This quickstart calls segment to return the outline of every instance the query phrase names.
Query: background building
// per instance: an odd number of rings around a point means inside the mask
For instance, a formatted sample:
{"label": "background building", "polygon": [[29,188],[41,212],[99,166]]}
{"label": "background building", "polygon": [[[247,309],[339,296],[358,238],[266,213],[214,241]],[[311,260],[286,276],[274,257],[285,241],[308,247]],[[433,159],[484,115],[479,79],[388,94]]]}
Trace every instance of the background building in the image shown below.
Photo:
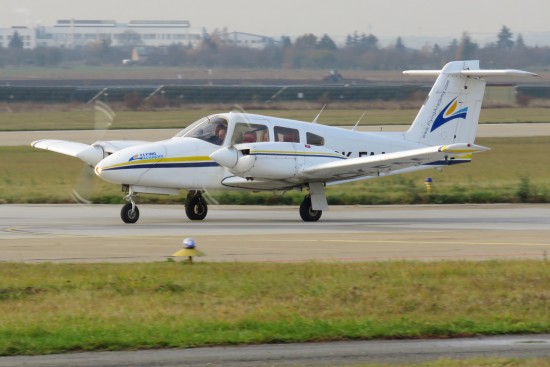
{"label": "background building", "polygon": [[[54,26],[39,26],[35,28],[23,27],[0,28],[0,47],[9,47],[10,43],[16,32],[23,43],[23,48],[30,49],[39,47],[78,48],[94,43],[105,42],[112,46],[151,47],[168,46],[174,44],[179,44],[192,47],[199,45],[207,34],[204,28],[191,27],[190,22],[186,20],[133,20],[127,23],[118,23],[114,20],[91,20],[64,19],[58,20]],[[259,49],[278,43],[272,37],[240,32],[226,32],[217,34],[222,44]]]}
{"label": "background building", "polygon": [[14,37],[18,37],[22,43],[22,48],[28,49],[32,49],[36,47],[36,33],[35,29],[26,27],[12,27],[10,28],[0,28],[0,47],[8,47],[12,41]]}
{"label": "background building", "polygon": [[118,23],[113,20],[58,20],[54,26],[41,26],[36,29],[36,45],[42,47],[57,47],[74,48],[81,47],[94,42],[109,41],[111,46],[167,46],[173,44],[180,44],[194,46],[202,41],[204,30],[199,28],[191,28],[190,23],[184,20],[133,20],[128,23]]}
{"label": "background building", "polygon": [[226,32],[218,35],[220,40],[224,44],[234,46],[245,47],[249,48],[262,49],[268,46],[274,45],[280,43],[272,38],[273,37],[268,37],[259,35],[241,32]]}

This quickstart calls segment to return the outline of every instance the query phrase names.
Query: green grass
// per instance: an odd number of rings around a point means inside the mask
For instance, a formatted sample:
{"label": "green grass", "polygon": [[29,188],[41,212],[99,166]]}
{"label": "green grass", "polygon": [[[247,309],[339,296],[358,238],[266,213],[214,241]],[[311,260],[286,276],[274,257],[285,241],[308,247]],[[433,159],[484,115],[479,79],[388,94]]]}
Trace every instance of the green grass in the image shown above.
{"label": "green grass", "polygon": [[[366,204],[455,203],[530,202],[548,202],[550,198],[550,157],[547,153],[550,137],[530,137],[528,138],[481,138],[476,140],[477,143],[491,148],[490,151],[475,155],[471,163],[446,168],[441,172],[432,169],[414,173],[357,182],[328,188],[327,194],[335,204],[353,201]],[[427,194],[424,182],[427,177],[433,178],[431,194]]]}
{"label": "green grass", "polygon": [[[97,116],[92,106],[68,106],[64,105],[40,109],[33,107],[26,109],[23,105],[15,109],[11,109],[7,106],[0,110],[0,131],[53,130],[80,130],[106,128],[105,120],[101,115]],[[147,128],[182,128],[202,117],[210,114],[229,111],[234,108],[230,105],[198,106],[155,111],[130,111],[115,107],[115,117],[109,128],[114,129]],[[548,108],[503,108],[499,109],[483,109],[480,118],[480,123],[511,123],[518,122],[533,123],[550,122],[550,114]],[[417,107],[411,108],[400,108],[397,103],[394,107],[368,109],[361,122],[361,126],[376,125],[409,124],[414,120],[421,102]],[[258,106],[245,107],[247,112],[306,121],[312,121],[319,112],[320,106],[315,106],[286,109],[282,107],[275,109],[258,109]],[[354,125],[365,111],[356,107],[349,109],[340,109],[336,106],[330,106],[320,115],[319,122],[327,125],[344,126]]]}
{"label": "green grass", "polygon": [[[426,203],[480,203],[503,202],[550,202],[550,156],[548,152],[550,137],[534,137],[530,138],[478,138],[477,143],[493,149],[475,156],[472,163],[450,167],[441,172],[431,169],[416,173],[361,181],[328,187],[327,194],[330,204],[403,204]],[[97,203],[122,203],[122,197],[119,186],[104,182],[92,175],[86,175],[85,165],[77,159],[59,154],[25,147],[0,147],[2,166],[0,173],[0,203],[56,203],[73,202],[71,190],[76,189],[81,195]],[[282,194],[220,191],[211,193],[220,204],[299,204],[305,193],[294,191]],[[182,202],[184,194],[177,197],[145,195],[140,198],[140,202]],[[424,181],[427,176],[433,179],[431,194],[427,194]]]}
{"label": "green grass", "polygon": [[416,262],[268,264],[236,263],[198,263],[191,265],[174,262],[139,264],[0,264],[0,355],[35,354],[88,350],[109,350],[306,341],[385,338],[447,337],[484,334],[537,333],[550,331],[550,264],[542,261],[443,262],[433,263]]}

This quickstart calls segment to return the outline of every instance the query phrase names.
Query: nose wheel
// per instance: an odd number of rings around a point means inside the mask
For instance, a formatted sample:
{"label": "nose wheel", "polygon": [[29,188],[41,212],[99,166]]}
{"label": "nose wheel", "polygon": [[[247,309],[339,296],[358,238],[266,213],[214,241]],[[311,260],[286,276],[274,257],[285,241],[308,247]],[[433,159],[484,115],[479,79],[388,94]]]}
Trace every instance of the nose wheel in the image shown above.
{"label": "nose wheel", "polygon": [[128,203],[123,206],[121,210],[121,219],[122,219],[124,223],[132,224],[137,222],[139,218],[139,210],[137,206],[131,204],[133,203]]}
{"label": "nose wheel", "polygon": [[135,202],[136,194],[130,191],[127,196],[124,197],[125,200],[130,201],[122,207],[121,212],[121,218],[124,223],[132,224],[137,222],[139,218],[139,210]]}

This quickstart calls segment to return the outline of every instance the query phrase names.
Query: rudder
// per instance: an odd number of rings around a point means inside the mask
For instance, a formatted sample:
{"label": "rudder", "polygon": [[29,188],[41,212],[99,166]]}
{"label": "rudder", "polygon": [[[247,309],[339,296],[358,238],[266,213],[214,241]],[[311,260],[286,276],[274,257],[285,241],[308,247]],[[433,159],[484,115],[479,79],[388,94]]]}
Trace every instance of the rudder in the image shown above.
{"label": "rudder", "polygon": [[405,72],[406,74],[427,75],[439,75],[424,104],[421,108],[409,130],[405,134],[405,139],[430,146],[437,145],[459,143],[473,143],[475,139],[482,102],[486,83],[484,79],[465,74],[461,71],[479,70],[479,60],[471,61],[456,61],[446,64],[441,71],[417,71]]}

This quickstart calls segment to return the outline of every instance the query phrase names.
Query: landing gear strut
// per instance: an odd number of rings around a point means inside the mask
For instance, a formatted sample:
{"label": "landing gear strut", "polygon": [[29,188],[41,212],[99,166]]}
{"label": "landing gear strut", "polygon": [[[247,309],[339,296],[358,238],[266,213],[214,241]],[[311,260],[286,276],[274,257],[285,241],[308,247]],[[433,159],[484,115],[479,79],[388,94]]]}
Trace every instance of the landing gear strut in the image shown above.
{"label": "landing gear strut", "polygon": [[136,196],[137,195],[130,191],[124,198],[125,200],[130,201],[122,207],[121,212],[121,218],[124,223],[132,224],[137,222],[139,218],[139,210],[135,202]]}
{"label": "landing gear strut", "polygon": [[188,192],[188,194],[185,203],[185,209],[187,217],[191,220],[202,220],[206,217],[208,210],[207,204],[202,195],[200,191],[192,190]]}
{"label": "landing gear strut", "polygon": [[319,220],[322,214],[322,210],[313,210],[312,208],[311,195],[306,195],[300,206],[300,210],[299,210],[302,220],[306,222],[314,222]]}

